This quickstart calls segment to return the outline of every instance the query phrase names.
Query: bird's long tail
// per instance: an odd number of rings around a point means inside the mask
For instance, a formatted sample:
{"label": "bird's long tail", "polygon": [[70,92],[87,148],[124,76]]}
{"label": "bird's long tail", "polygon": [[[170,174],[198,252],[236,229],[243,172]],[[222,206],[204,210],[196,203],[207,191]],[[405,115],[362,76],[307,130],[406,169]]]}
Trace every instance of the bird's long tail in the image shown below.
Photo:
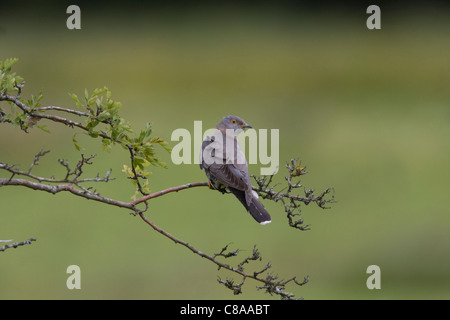
{"label": "bird's long tail", "polygon": [[271,223],[271,219],[270,215],[264,207],[263,205],[255,196],[251,195],[252,197],[250,204],[247,204],[245,191],[238,190],[230,187],[228,189],[236,196],[246,209],[258,223],[263,224]]}

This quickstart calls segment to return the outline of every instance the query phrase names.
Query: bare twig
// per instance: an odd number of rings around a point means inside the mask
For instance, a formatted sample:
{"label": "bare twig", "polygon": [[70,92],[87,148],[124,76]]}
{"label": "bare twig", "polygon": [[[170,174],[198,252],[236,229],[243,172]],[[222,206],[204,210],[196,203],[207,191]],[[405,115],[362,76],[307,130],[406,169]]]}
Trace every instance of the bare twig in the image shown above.
{"label": "bare twig", "polygon": [[213,257],[214,259],[219,256],[226,258],[233,257],[238,255],[239,249],[232,251],[225,252],[230,244],[228,244],[224,247],[223,247],[219,253],[213,255]]}
{"label": "bare twig", "polygon": [[20,186],[36,190],[48,192],[54,194],[65,191],[69,192],[73,194],[87,199],[101,202],[107,204],[130,209],[134,211],[135,207],[130,203],[104,197],[97,194],[78,189],[71,184],[63,184],[54,186],[46,184],[34,182],[28,180],[22,179],[4,179],[0,178],[0,186],[4,186],[8,185],[13,186]]}
{"label": "bare twig", "polygon": [[[67,172],[65,177],[62,179],[55,179],[54,177],[48,178],[37,176],[31,173],[33,167],[39,164],[39,159],[43,156],[50,152],[49,150],[46,151],[41,151],[37,154],[35,156],[34,160],[30,166],[28,171],[26,172],[15,168],[15,165],[9,165],[5,163],[0,162],[0,168],[9,172],[12,173],[12,178],[16,175],[25,176],[33,180],[40,182],[55,183],[53,184],[70,182],[76,184],[90,182],[107,182],[115,179],[110,177],[112,169],[108,170],[103,178],[98,176],[94,178],[87,178],[79,179],[82,173],[82,168],[84,164],[91,164],[89,161],[95,157],[95,154],[85,159],[83,154],[81,159],[73,171],[69,166],[69,161],[60,159],[57,161],[63,166],[64,166]],[[69,176],[75,176],[73,179],[69,180]]]}
{"label": "bare twig", "polygon": [[132,204],[136,205],[145,201],[165,195],[169,193],[176,192],[187,189],[195,187],[202,187],[209,186],[207,182],[194,182],[196,183],[191,183],[180,185],[181,186],[172,187],[141,197],[132,202]]}
{"label": "bare twig", "polygon": [[36,154],[34,159],[32,163],[29,168],[28,172],[26,173],[30,174],[32,169],[34,166],[39,164],[39,158],[43,156],[50,152],[50,150],[45,150],[47,151],[42,150]]}
{"label": "bare twig", "polygon": [[[264,199],[268,199],[277,202],[281,202],[285,211],[290,226],[300,230],[310,230],[309,225],[304,225],[303,219],[299,218],[301,214],[301,204],[307,205],[311,203],[316,203],[321,209],[328,209],[328,204],[336,202],[334,198],[334,188],[328,188],[326,189],[317,196],[312,188],[308,190],[300,183],[300,176],[306,175],[305,167],[301,167],[301,162],[297,163],[297,160],[291,159],[292,160],[285,165],[288,171],[288,176],[284,177],[287,185],[275,192],[275,187],[279,186],[279,184],[272,186],[273,175],[257,177],[252,175],[258,186],[252,188]],[[294,194],[294,191],[303,187],[304,192],[304,196]]]}
{"label": "bare twig", "polygon": [[[13,248],[17,248],[18,246],[22,246],[26,244],[31,244],[32,241],[36,241],[38,239],[34,238],[30,238],[30,239],[20,242],[13,243],[11,244],[5,245],[2,247],[0,247],[0,252],[2,252],[6,250],[6,249]],[[9,242],[13,240],[11,240],[1,240],[0,242]]]}
{"label": "bare twig", "polygon": [[36,111],[34,112],[49,111],[59,111],[73,114],[77,115],[81,117],[88,117],[91,115],[88,113],[83,112],[76,110],[55,106],[48,106],[44,107],[40,107],[33,109]]}

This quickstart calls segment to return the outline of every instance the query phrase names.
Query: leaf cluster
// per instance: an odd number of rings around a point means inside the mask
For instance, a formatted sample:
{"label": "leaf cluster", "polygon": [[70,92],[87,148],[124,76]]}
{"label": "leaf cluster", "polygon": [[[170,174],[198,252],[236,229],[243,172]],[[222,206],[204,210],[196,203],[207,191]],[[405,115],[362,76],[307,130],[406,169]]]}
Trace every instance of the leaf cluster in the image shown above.
{"label": "leaf cluster", "polygon": [[4,94],[8,94],[17,93],[19,90],[17,86],[18,83],[22,83],[24,80],[23,78],[11,72],[13,65],[19,60],[16,58],[9,58],[4,61],[0,61],[0,91]]}
{"label": "leaf cluster", "polygon": [[[44,97],[41,91],[38,96],[32,96],[27,100],[21,98],[22,89],[25,83],[24,79],[12,71],[12,66],[19,60],[14,58],[0,61],[0,101],[7,101],[10,106],[9,112],[0,109],[0,122],[10,123],[28,133],[29,128],[36,126],[45,131],[49,132],[45,125],[37,125],[40,120],[45,119],[82,129],[73,135],[72,142],[77,150],[82,150],[76,136],[82,133],[101,140],[103,150],[109,151],[117,143],[129,152],[131,160],[131,165],[124,165],[124,171],[136,187],[136,193],[146,194],[151,191],[148,186],[148,178],[151,172],[146,169],[149,165],[167,168],[166,164],[157,155],[155,148],[158,145],[167,151],[171,151],[169,144],[164,140],[158,137],[152,136],[152,128],[151,123],[147,123],[145,128],[136,135],[129,122],[120,116],[119,112],[122,105],[121,102],[113,100],[111,91],[107,87],[95,89],[90,93],[86,88],[83,96],[72,93],[68,95],[75,103],[76,109],[51,106],[41,107],[41,101]],[[82,118],[81,122],[72,120],[69,116],[75,115]],[[62,113],[68,116],[62,117],[58,115],[50,114],[52,112]]]}
{"label": "leaf cluster", "polygon": [[[23,103],[31,110],[34,110],[40,107],[40,102],[44,96],[41,91],[38,96],[32,95],[30,99],[26,100],[21,99],[20,95],[25,82],[23,78],[12,71],[12,66],[19,60],[16,58],[10,58],[0,62],[0,99],[4,100],[7,95],[14,95],[17,100]],[[10,112],[6,112],[0,108],[0,123],[3,122],[9,123],[16,127],[20,127],[23,131],[28,132],[28,128],[33,127],[36,125],[39,119],[27,113],[22,112],[13,102],[8,101],[11,107]],[[45,125],[37,125],[42,130],[47,131]]]}

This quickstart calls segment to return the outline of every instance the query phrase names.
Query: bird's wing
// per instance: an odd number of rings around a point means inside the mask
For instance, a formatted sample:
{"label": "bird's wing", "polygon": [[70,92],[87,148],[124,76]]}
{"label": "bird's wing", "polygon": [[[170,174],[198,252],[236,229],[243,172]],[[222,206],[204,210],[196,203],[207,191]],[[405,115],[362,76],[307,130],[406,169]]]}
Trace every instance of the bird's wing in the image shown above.
{"label": "bird's wing", "polygon": [[205,163],[203,159],[203,153],[205,149],[206,148],[214,141],[208,140],[204,140],[202,143],[201,149],[200,152],[200,169],[204,169],[208,166],[205,166]]}
{"label": "bird's wing", "polygon": [[214,176],[215,178],[219,180],[224,184],[235,189],[244,191],[249,189],[249,185],[248,185],[244,176],[241,171],[240,171],[232,164],[220,164],[213,163],[209,167],[210,174]]}

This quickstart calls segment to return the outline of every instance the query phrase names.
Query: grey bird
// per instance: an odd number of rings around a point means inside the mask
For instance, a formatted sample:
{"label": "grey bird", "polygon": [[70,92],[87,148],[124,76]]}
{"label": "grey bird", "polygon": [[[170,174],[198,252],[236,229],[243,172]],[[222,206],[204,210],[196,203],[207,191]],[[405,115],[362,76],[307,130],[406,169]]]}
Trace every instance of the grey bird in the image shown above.
{"label": "grey bird", "polygon": [[236,137],[246,128],[253,128],[239,117],[231,115],[224,117],[222,121],[217,124],[215,132],[211,136],[207,136],[203,142],[200,154],[200,168],[204,170],[208,179],[210,187],[218,190],[224,193],[227,189],[235,196],[258,223],[265,224],[272,222],[270,215],[259,200],[257,193],[253,191],[248,171],[248,167],[245,155],[242,151]]}

